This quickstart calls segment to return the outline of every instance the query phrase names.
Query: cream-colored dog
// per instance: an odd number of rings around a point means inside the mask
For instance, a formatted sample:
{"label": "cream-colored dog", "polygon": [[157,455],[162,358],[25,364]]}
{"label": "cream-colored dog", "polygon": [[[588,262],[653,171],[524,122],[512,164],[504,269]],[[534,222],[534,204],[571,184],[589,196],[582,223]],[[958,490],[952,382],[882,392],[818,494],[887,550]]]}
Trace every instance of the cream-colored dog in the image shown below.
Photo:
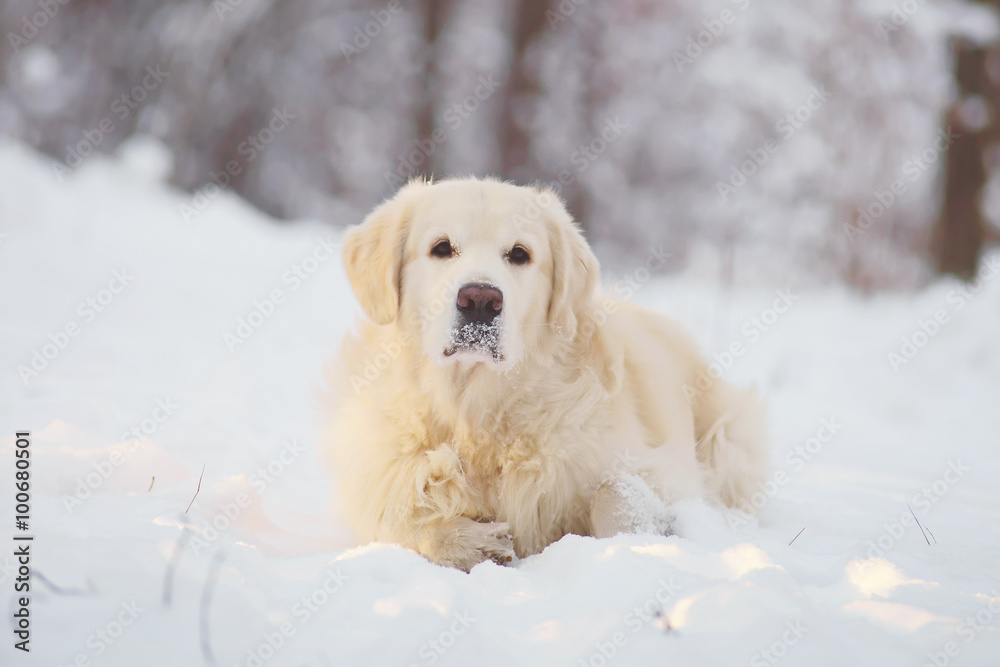
{"label": "cream-colored dog", "polygon": [[765,454],[761,406],[752,391],[739,391],[713,377],[694,343],[669,319],[640,307],[601,298],[597,260],[556,195],[549,191],[472,178],[433,183],[411,182],[344,236],[343,257],[348,277],[368,320],[345,340],[338,360],[328,370],[334,409],[323,444],[336,477],[340,509],[362,539],[400,543],[439,563],[467,570],[487,558],[502,563],[538,552],[567,533],[603,537],[626,531],[671,532],[670,503],[695,496],[731,506],[748,496],[763,475]]}

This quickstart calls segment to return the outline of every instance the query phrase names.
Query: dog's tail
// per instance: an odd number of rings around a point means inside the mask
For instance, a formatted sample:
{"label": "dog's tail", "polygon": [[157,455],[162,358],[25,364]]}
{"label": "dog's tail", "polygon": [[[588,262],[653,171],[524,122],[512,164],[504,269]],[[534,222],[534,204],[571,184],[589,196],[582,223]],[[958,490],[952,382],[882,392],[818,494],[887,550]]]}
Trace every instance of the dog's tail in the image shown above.
{"label": "dog's tail", "polygon": [[729,507],[735,507],[752,494],[765,475],[767,463],[767,452],[765,428],[765,405],[755,389],[737,389],[718,379],[708,388],[692,398],[697,442],[696,453],[705,473],[706,491]]}

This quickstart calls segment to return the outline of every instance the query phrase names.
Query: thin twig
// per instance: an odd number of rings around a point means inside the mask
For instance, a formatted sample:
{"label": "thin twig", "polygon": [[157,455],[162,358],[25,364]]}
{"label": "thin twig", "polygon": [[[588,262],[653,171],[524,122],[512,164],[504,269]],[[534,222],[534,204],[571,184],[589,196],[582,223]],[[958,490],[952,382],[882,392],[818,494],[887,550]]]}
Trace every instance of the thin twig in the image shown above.
{"label": "thin twig", "polygon": [[209,567],[209,572],[202,591],[199,613],[199,631],[201,650],[206,661],[210,664],[215,664],[215,659],[211,647],[209,617],[214,588],[222,563],[226,557],[222,550],[215,553]]}
{"label": "thin twig", "polygon": [[205,470],[205,466],[208,464],[203,464],[203,469],[199,478],[199,479],[196,491],[189,504],[189,505],[185,511],[185,515],[189,511],[198,494],[199,494],[201,485]]}
{"label": "thin twig", "polygon": [[659,630],[665,634],[672,633],[673,629],[669,619],[662,610],[658,610],[654,619],[654,624]]}
{"label": "thin twig", "polygon": [[[919,521],[909,504],[907,502],[907,506],[921,531],[921,532],[924,537],[927,544],[931,545],[930,539],[928,537],[922,525]],[[937,542],[935,537],[935,543]]]}
{"label": "thin twig", "polygon": [[806,528],[807,527],[803,527],[788,544],[788,546],[791,546],[794,541],[802,534]]}
{"label": "thin twig", "polygon": [[151,483],[147,491],[148,493],[153,487],[154,482],[155,484],[155,474],[152,478]]}
{"label": "thin twig", "polygon": [[53,582],[41,572],[34,568],[31,574],[42,583],[44,584],[57,595],[78,596],[88,596],[93,595],[94,591],[76,588],[63,587]]}

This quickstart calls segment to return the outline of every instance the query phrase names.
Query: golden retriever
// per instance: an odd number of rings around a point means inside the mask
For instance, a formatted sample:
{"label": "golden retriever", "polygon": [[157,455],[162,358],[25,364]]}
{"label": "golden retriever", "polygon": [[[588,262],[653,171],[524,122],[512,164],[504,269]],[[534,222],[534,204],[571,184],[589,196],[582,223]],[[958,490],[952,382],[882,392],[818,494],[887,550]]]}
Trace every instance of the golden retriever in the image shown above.
{"label": "golden retriever", "polygon": [[604,537],[623,532],[671,533],[671,502],[699,496],[732,507],[751,493],[764,474],[763,407],[753,391],[737,390],[713,376],[693,341],[672,321],[647,309],[601,297],[599,264],[555,192],[490,180],[464,178],[432,183],[412,181],[343,236],[343,263],[366,318],[343,343],[339,358],[326,369],[333,410],[321,443],[336,478],[340,510],[361,538],[402,544],[441,564],[468,570],[488,558],[500,564],[538,552],[567,533]]}

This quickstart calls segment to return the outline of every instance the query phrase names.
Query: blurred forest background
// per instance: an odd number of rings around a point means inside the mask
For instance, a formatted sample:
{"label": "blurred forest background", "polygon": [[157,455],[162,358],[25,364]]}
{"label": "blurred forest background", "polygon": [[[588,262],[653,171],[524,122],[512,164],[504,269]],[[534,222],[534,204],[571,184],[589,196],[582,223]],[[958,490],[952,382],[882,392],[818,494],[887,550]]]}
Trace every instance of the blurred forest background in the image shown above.
{"label": "blurred forest background", "polygon": [[192,192],[192,209],[178,217],[196,225],[198,207],[224,186],[280,219],[319,218],[339,227],[352,224],[412,175],[495,174],[515,181],[556,185],[607,265],[631,268],[655,245],[671,252],[670,271],[695,266],[742,281],[842,282],[864,289],[914,287],[941,271],[972,278],[983,249],[1000,240],[1000,34],[995,3],[924,0],[503,0],[4,0],[0,57],[0,133],[50,154],[59,177],[70,178],[81,163],[114,150],[132,135],[153,135],[173,152],[172,183]]}

